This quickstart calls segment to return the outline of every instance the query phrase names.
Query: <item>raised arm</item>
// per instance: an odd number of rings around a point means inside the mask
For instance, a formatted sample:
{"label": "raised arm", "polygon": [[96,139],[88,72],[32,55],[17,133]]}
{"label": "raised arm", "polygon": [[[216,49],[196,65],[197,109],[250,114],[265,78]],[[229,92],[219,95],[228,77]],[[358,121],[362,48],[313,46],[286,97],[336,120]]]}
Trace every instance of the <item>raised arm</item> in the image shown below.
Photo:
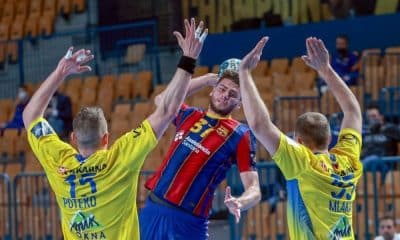
{"label": "raised arm", "polygon": [[[205,87],[210,86],[215,86],[218,80],[218,75],[213,73],[207,73],[207,74],[194,78],[190,80],[186,97],[194,94],[199,91]],[[158,106],[163,100],[163,96],[164,98],[165,90],[155,97],[155,105]]]}
{"label": "raised arm", "polygon": [[94,58],[94,57],[89,50],[82,49],[74,53],[73,52],[73,46],[67,52],[67,53],[59,62],[57,67],[48,77],[34,94],[25,108],[23,114],[23,119],[25,128],[28,128],[31,122],[40,117],[42,117],[52,97],[65,78],[72,74],[83,73],[92,70],[89,66],[83,65],[85,64]]}
{"label": "raised arm", "polygon": [[196,59],[197,59],[200,53],[205,39],[208,33],[207,28],[203,33],[203,22],[200,23],[197,29],[195,29],[195,22],[192,18],[190,24],[186,19],[184,23],[185,27],[185,38],[178,32],[174,32],[179,45],[183,51],[183,55],[174,76],[163,93],[162,101],[157,106],[155,112],[148,117],[148,120],[158,138],[160,138],[170,123],[176,115],[186,96],[188,90],[189,82],[193,73]]}
{"label": "raised arm", "polygon": [[344,82],[333,69],[330,64],[329,59],[329,54],[322,40],[314,38],[308,38],[306,41],[307,52],[307,56],[302,57],[306,64],[317,71],[323,80],[327,83],[328,87],[332,92],[335,98],[344,114],[341,128],[350,128],[355,130],[361,134],[362,128],[362,116],[360,107],[358,102],[352,91],[348,88]]}
{"label": "raised arm", "polygon": [[251,70],[255,68],[259,61],[264,47],[269,38],[263,37],[252,51],[244,57],[240,64],[239,71],[240,87],[244,112],[248,124],[256,137],[268,151],[273,156],[279,146],[280,132],[278,128],[274,125],[270,117],[268,110],[261,97],[258,91],[251,75]]}

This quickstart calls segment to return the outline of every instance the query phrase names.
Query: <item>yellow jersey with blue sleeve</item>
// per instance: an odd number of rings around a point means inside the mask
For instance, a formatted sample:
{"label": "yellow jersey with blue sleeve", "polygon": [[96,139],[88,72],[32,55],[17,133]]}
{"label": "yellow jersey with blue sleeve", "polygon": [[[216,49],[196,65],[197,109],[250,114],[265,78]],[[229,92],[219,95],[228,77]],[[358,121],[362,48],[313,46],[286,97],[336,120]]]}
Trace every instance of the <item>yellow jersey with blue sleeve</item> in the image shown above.
{"label": "yellow jersey with blue sleeve", "polygon": [[139,127],[127,133],[121,137],[107,150],[100,150],[86,158],[82,157],[72,146],[60,140],[47,121],[41,117],[31,123],[27,132],[30,146],[43,167],[51,187],[55,193],[58,205],[61,210],[61,221],[63,234],[65,240],[88,239],[139,239],[139,232],[136,200],[138,179],[141,167],[147,154],[156,146],[157,140],[152,128],[146,119]]}
{"label": "yellow jersey with blue sleeve", "polygon": [[355,190],[357,182],[362,174],[362,165],[360,161],[360,156],[362,140],[360,134],[356,131],[352,129],[342,129],[339,135],[338,142],[327,154],[313,153],[310,149],[294,141],[281,133],[279,146],[273,158],[281,170],[287,181],[288,202],[287,211],[287,218],[290,238],[298,240],[313,240],[311,239],[325,240],[354,239],[354,235],[352,225],[352,204],[355,197]]}

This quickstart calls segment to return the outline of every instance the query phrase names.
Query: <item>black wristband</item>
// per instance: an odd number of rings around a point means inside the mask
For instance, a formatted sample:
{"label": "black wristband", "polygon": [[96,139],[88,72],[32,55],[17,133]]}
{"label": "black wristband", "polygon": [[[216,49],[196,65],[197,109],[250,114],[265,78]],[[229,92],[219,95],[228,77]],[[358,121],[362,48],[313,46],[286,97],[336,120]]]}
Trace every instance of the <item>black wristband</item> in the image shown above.
{"label": "black wristband", "polygon": [[191,58],[186,56],[182,56],[178,64],[178,68],[180,68],[191,74],[193,74],[196,66],[196,59]]}

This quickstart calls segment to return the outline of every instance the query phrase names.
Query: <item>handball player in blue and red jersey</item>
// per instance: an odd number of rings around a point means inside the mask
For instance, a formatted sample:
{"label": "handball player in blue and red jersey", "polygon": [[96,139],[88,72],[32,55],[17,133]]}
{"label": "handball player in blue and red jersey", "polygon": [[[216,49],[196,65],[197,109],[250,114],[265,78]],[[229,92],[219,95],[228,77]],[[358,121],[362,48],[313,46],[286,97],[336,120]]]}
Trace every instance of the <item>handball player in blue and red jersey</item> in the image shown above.
{"label": "handball player in blue and red jersey", "polygon": [[[238,72],[240,60],[236,59],[230,59],[222,63],[218,74],[208,74],[191,80],[188,91],[188,96],[206,86],[213,86],[210,96],[209,108],[205,110],[183,104],[173,123],[176,127],[176,134],[162,163],[154,174],[145,184],[150,193],[144,207],[139,214],[140,230],[142,239],[208,239],[208,219],[215,191],[218,186],[225,178],[227,172],[233,164],[237,165],[243,185],[245,190],[241,196],[233,197],[228,186],[226,190],[224,203],[239,222],[240,213],[258,203],[261,198],[258,175],[255,166],[255,152],[256,142],[248,126],[232,118],[231,113],[241,106],[241,99]],[[156,105],[162,101],[163,94],[156,99]]]}

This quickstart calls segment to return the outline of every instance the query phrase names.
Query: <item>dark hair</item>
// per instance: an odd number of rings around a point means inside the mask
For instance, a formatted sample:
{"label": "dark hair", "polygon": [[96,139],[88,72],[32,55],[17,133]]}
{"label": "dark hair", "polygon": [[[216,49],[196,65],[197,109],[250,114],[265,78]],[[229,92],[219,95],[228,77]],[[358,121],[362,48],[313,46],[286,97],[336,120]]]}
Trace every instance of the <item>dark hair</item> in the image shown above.
{"label": "dark hair", "polygon": [[308,112],[299,116],[296,122],[295,133],[302,137],[303,140],[306,145],[310,145],[312,144],[316,147],[320,149],[324,149],[328,147],[329,143],[330,131],[330,127],[329,123],[327,119],[323,114],[315,112]]}
{"label": "dark hair", "polygon": [[392,221],[395,227],[396,223],[395,218],[393,216],[389,215],[385,215],[379,219],[379,223],[380,222],[387,220],[392,220]]}
{"label": "dark hair", "polygon": [[28,86],[24,84],[20,84],[19,87],[20,88],[25,90],[26,92],[28,90]]}
{"label": "dark hair", "polygon": [[339,38],[346,40],[346,42],[349,42],[349,39],[347,35],[345,34],[340,34],[336,37]]}
{"label": "dark hair", "polygon": [[367,110],[376,109],[380,112],[381,112],[380,110],[380,106],[378,102],[376,101],[371,101],[367,106]]}
{"label": "dark hair", "polygon": [[219,79],[217,83],[218,85],[222,79],[228,79],[240,86],[239,75],[238,73],[233,71],[228,70],[227,69]]}

